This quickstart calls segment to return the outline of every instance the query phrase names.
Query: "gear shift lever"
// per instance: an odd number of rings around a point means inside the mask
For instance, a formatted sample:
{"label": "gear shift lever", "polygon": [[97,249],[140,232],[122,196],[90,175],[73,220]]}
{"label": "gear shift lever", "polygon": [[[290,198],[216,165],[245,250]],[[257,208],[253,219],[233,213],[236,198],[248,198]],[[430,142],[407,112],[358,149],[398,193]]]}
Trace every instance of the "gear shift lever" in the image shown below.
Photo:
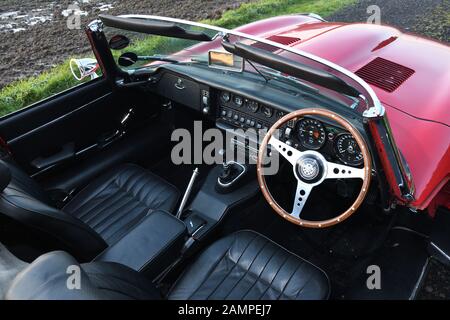
{"label": "gear shift lever", "polygon": [[[241,181],[247,170],[246,166],[238,163],[234,161],[227,162],[225,157],[222,164],[222,170],[217,180],[216,186],[216,190],[221,193],[225,193],[233,191],[238,185],[240,181]],[[219,152],[220,155],[224,155],[225,153],[222,149]]]}

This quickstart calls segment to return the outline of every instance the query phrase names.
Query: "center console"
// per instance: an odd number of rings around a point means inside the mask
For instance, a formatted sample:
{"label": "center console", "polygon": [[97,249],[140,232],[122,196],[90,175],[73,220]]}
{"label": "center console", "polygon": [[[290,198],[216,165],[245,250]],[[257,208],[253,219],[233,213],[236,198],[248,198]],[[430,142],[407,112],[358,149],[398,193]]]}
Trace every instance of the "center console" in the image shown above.
{"label": "center console", "polygon": [[127,266],[137,271],[144,272],[153,278],[160,274],[173,263],[174,260],[179,256],[187,238],[187,229],[185,224],[171,214],[164,211],[154,211],[145,217],[143,222],[138,225],[117,242],[109,247],[102,253],[93,260],[98,261],[103,261],[116,262]]}

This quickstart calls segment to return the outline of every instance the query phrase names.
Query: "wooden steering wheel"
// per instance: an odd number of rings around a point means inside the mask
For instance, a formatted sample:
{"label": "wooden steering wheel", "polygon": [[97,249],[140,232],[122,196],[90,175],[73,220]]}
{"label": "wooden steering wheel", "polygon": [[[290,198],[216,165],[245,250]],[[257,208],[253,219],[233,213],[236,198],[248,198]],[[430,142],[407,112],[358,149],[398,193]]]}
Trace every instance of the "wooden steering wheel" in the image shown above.
{"label": "wooden steering wheel", "polygon": [[[313,228],[321,228],[331,226],[339,223],[343,221],[353,214],[359,207],[363,201],[368,191],[371,178],[371,158],[369,150],[366,143],[357,129],[356,129],[345,119],[336,113],[323,109],[309,108],[292,112],[279,119],[270,129],[264,138],[259,150],[257,164],[257,175],[259,184],[262,192],[271,207],[283,218],[295,224],[306,227]],[[364,168],[357,168],[327,161],[322,154],[316,151],[310,150],[302,152],[276,138],[274,134],[277,130],[290,120],[297,119],[308,115],[313,116],[318,115],[329,119],[339,124],[347,130],[355,139],[360,149],[363,156]],[[354,178],[361,178],[363,182],[358,196],[352,205],[344,212],[328,220],[317,221],[305,220],[300,217],[303,208],[312,190],[326,179],[339,179]],[[296,193],[294,199],[292,212],[286,212],[274,199],[267,187],[265,179],[263,163],[264,156],[268,145],[273,149],[277,150],[292,166],[294,175],[297,181]]]}

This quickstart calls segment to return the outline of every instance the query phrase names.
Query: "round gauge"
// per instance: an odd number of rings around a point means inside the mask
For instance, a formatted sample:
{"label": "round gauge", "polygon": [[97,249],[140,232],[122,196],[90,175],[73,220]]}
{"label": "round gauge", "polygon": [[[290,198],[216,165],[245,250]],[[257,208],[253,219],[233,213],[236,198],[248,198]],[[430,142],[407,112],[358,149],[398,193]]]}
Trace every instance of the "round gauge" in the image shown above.
{"label": "round gauge", "polygon": [[262,108],[262,112],[264,113],[265,117],[269,118],[272,117],[273,111],[270,107],[264,106]]}
{"label": "round gauge", "polygon": [[258,111],[259,107],[259,105],[256,101],[248,100],[247,103],[247,107],[250,108],[248,109],[254,113],[256,113]]}
{"label": "round gauge", "polygon": [[222,91],[221,96],[222,101],[227,102],[229,102],[231,98],[231,96],[229,92],[223,92]]}
{"label": "round gauge", "polygon": [[240,107],[243,105],[243,98],[239,96],[234,96],[233,100],[234,104]]}
{"label": "round gauge", "polygon": [[277,118],[281,118],[286,114],[282,111],[278,110],[276,113]]}
{"label": "round gauge", "polygon": [[357,142],[351,134],[347,133],[344,133],[337,136],[335,142],[335,147],[338,158],[345,164],[355,166],[363,164],[363,156]]}
{"label": "round gauge", "polygon": [[317,150],[321,148],[324,144],[326,140],[326,135],[325,130],[321,122],[318,121],[318,120],[305,118],[300,120],[298,126],[298,137],[301,143],[305,148],[310,149]]}

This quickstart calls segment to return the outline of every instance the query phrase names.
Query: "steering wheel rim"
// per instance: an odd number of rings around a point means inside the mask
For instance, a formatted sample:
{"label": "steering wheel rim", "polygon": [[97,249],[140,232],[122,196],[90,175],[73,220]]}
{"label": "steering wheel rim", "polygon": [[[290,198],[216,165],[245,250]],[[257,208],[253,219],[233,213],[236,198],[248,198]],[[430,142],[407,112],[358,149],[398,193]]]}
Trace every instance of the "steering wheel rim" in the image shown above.
{"label": "steering wheel rim", "polygon": [[[312,228],[322,228],[331,226],[342,222],[351,216],[359,207],[367,195],[370,185],[372,164],[370,152],[365,141],[357,129],[347,120],[338,114],[328,110],[319,108],[306,108],[289,113],[280,119],[269,129],[260,146],[257,161],[257,176],[260,187],[264,197],[275,212],[285,219],[292,223],[305,227]],[[288,145],[275,137],[274,134],[282,125],[293,119],[310,115],[320,115],[338,123],[346,129],[355,139],[362,153],[364,166],[362,169],[327,161],[319,152],[310,150],[303,152],[296,149]],[[330,219],[314,221],[300,218],[300,215],[309,195],[314,187],[322,183],[324,180],[335,178],[361,178],[363,182],[358,196],[352,205],[344,212]],[[291,163],[297,183],[296,193],[294,198],[293,211],[290,213],[286,211],[275,201],[268,188],[265,180],[263,164],[263,158],[269,144],[275,149],[286,159]],[[313,182],[305,181],[303,173],[308,173],[310,166],[307,162],[311,162],[311,158],[324,167],[321,173],[322,175],[319,180]]]}

